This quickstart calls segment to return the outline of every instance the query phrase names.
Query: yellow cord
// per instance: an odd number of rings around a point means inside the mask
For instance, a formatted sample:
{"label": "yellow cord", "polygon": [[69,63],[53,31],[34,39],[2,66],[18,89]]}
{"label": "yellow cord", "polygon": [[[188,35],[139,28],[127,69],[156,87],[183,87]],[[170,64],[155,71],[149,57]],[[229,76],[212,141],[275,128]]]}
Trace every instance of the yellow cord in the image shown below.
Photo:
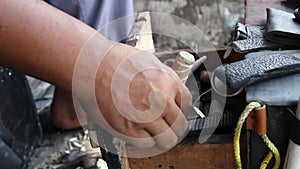
{"label": "yellow cord", "polygon": [[242,113],[238,121],[237,125],[235,129],[234,138],[234,147],[233,145],[234,151],[234,155],[236,163],[236,168],[238,169],[242,169],[242,164],[240,154],[240,136],[243,124],[251,111],[256,108],[260,108],[261,106],[261,104],[256,102],[250,102],[252,103],[248,104]]}
{"label": "yellow cord", "polygon": [[[261,104],[257,102],[250,102],[252,103],[248,104],[242,113],[238,121],[237,125],[235,129],[234,138],[234,146],[233,144],[234,151],[234,155],[236,163],[236,168],[238,169],[242,169],[242,164],[240,154],[240,137],[243,124],[251,111],[254,109],[262,107],[261,106]],[[270,150],[270,151],[264,159],[261,165],[260,169],[265,169],[269,163],[273,156],[274,153],[275,159],[275,164],[273,167],[273,169],[278,169],[280,165],[280,154],[276,147],[275,146],[269,139],[265,133],[264,135],[260,135],[262,139]]]}
{"label": "yellow cord", "polygon": [[276,147],[271,141],[266,134],[262,135],[261,136],[262,140],[264,141],[266,145],[274,155],[275,159],[275,163],[273,167],[273,169],[278,169],[280,166],[280,154],[277,148]]}
{"label": "yellow cord", "polygon": [[269,163],[273,157],[273,152],[271,151],[269,151],[267,155],[264,159],[261,164],[260,169],[266,169]]}

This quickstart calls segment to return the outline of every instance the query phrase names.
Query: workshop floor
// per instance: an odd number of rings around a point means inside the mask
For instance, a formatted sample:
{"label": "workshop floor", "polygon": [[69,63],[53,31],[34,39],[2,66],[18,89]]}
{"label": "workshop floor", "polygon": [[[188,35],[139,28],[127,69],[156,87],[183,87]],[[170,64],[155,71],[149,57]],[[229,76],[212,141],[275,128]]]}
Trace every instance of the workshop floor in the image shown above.
{"label": "workshop floor", "polygon": [[87,134],[87,130],[79,129],[76,130],[50,133],[46,133],[39,147],[35,151],[33,155],[29,164],[28,169],[54,169],[58,168],[63,169],[84,169],[90,167],[90,163],[93,163],[94,168],[107,169],[107,165],[101,158],[100,149],[98,148],[94,149],[90,146],[90,142]]}
{"label": "workshop floor", "polygon": [[[137,12],[145,11],[162,12],[166,12],[170,14],[178,16],[192,23],[192,25],[196,25],[206,35],[213,45],[222,46],[229,42],[231,37],[231,32],[236,22],[240,22],[243,20],[244,6],[244,0],[158,0],[148,1],[135,0],[135,8]],[[49,169],[61,167],[66,164],[74,162],[77,159],[82,159],[83,156],[91,152],[100,151],[98,150],[92,150],[89,144],[89,141],[86,130],[78,129],[79,130],[68,131],[44,132],[44,137],[40,145],[35,152],[29,165],[29,169]],[[187,33],[178,32],[177,34],[184,36],[182,39],[174,39],[159,35],[154,35],[155,46],[157,49],[166,50],[185,48],[180,41],[189,37],[193,37],[193,32],[188,33],[189,25],[185,25],[181,23],[176,23],[171,21],[170,23],[165,23],[166,25],[186,28]],[[31,85],[38,108],[41,113],[48,110],[44,108],[51,104],[51,100],[53,96],[53,86],[39,82],[32,81]],[[102,160],[98,160],[99,168],[104,169],[106,168],[105,164]],[[152,27],[159,26],[159,23],[154,20],[152,23]],[[42,87],[45,92],[44,93],[40,93],[39,89],[41,89]],[[76,168],[85,168],[81,166]]]}

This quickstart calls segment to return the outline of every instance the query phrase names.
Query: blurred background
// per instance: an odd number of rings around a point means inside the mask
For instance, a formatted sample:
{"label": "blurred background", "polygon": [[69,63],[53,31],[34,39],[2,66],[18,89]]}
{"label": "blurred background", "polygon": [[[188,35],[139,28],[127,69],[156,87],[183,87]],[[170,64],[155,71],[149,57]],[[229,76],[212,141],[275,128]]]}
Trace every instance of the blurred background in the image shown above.
{"label": "blurred background", "polygon": [[[134,0],[135,7],[135,11],[138,12],[148,11],[153,12],[159,12],[168,13],[179,17],[186,20],[199,28],[208,38],[213,45],[218,46],[226,45],[231,39],[231,33],[234,29],[235,24],[238,22],[243,22],[244,18],[244,12],[245,0],[142,0]],[[163,50],[172,49],[181,49],[186,47],[183,44],[174,39],[170,38],[160,35],[154,35],[155,48]],[[166,19],[168,23],[163,23],[167,26],[171,28],[180,27],[180,30],[186,30],[184,31],[176,32],[176,34],[182,37],[182,39],[194,38],[193,36],[193,32],[191,32],[191,25],[187,25],[183,23],[179,23],[170,19],[171,20]],[[154,18],[152,18],[152,27],[155,29],[156,26],[160,26],[161,22]]]}

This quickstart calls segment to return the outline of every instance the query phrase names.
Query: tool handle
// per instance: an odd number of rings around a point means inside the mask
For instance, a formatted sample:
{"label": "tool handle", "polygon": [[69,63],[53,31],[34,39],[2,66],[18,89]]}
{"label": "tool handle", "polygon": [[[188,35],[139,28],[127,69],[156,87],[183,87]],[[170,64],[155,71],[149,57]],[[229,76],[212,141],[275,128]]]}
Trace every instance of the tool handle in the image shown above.
{"label": "tool handle", "polygon": [[195,62],[195,59],[193,55],[185,51],[182,51],[178,53],[175,59],[175,61],[172,66],[172,68],[176,73],[179,77],[184,84],[188,78],[189,75],[191,71],[192,67]]}

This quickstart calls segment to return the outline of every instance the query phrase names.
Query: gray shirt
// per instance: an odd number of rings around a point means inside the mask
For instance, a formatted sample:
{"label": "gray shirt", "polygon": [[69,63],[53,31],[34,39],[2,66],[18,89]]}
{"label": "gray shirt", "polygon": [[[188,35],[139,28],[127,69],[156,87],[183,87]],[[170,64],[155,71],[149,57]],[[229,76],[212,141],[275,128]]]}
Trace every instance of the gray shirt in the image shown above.
{"label": "gray shirt", "polygon": [[134,10],[133,9],[133,0],[49,0],[49,3],[55,7],[75,17],[97,30],[106,37],[111,40],[118,41],[125,39],[128,35],[131,29],[135,19],[133,15]]}

